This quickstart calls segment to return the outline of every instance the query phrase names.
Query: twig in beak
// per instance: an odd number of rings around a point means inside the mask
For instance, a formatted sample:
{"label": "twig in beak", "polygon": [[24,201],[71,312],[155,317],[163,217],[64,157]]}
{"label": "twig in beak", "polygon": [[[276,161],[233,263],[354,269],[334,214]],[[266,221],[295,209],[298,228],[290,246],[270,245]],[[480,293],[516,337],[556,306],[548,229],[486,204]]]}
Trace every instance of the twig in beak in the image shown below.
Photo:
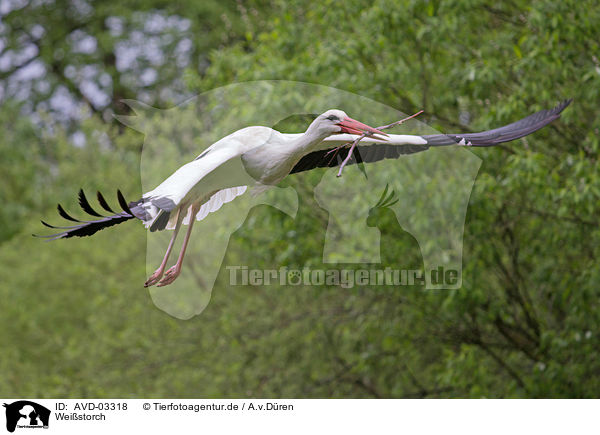
{"label": "twig in beak", "polygon": [[421,110],[408,117],[403,119],[384,126],[377,127],[378,130],[382,130],[390,128],[403,123],[411,119],[416,117],[425,111]]}
{"label": "twig in beak", "polygon": [[[346,157],[341,164],[338,172],[337,177],[341,177],[343,169],[352,157],[354,150],[358,144],[361,140],[368,136],[374,136],[374,133],[368,132],[363,132],[359,137],[352,142],[348,153]],[[423,113],[423,110],[421,110],[410,116],[400,120],[387,125],[382,126],[375,128],[378,130],[382,130],[390,128],[403,123]],[[334,158],[341,147],[347,146],[350,142],[345,144],[328,152],[336,151],[332,158]]]}

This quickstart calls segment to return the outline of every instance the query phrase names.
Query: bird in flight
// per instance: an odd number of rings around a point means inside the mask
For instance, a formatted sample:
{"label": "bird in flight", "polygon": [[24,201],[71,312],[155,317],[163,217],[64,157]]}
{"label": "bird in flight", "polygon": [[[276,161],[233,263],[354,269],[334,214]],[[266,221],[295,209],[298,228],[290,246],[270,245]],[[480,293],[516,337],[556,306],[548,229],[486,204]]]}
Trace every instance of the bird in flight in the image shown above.
{"label": "bird in flight", "polygon": [[[425,151],[432,147],[453,145],[458,146],[489,147],[517,139],[533,133],[560,117],[560,113],[570,104],[571,100],[565,100],[553,109],[541,111],[506,126],[478,133],[458,134],[406,135],[386,134],[381,130],[389,126],[374,128],[348,117],[345,112],[335,109],[326,111],[314,120],[303,134],[287,134],[262,126],[252,126],[241,129],[215,142],[192,161],[182,166],[154,189],[146,193],[137,201],[128,203],[119,190],[117,196],[121,211],[114,212],[100,192],[96,193],[99,205],[110,214],[106,216],[95,211],[81,189],[79,193],[79,204],[86,213],[98,219],[92,220],[79,220],[68,214],[59,203],[58,214],[75,225],[63,227],[54,226],[42,221],[43,225],[62,232],[41,237],[53,240],[65,238],[90,236],[103,229],[130,220],[141,220],[150,231],[174,230],[161,264],[145,283],[145,288],[154,285],[161,287],[172,283],[180,274],[186,250],[195,220],[200,221],[252,187],[254,192],[260,192],[277,184],[288,175],[318,168],[342,166],[346,164],[370,163]],[[188,225],[178,258],[172,267],[166,268],[179,231],[183,225]]]}

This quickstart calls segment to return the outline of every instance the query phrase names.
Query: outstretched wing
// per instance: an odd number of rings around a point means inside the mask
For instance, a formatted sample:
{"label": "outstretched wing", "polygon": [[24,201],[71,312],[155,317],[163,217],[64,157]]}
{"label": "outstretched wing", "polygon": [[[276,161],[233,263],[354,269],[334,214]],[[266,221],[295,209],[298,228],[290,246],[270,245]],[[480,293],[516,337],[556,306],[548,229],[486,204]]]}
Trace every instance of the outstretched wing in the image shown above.
{"label": "outstretched wing", "polygon": [[65,230],[58,233],[43,236],[33,235],[36,237],[46,238],[52,240],[63,238],[90,236],[101,230],[118,224],[136,217],[136,203],[127,203],[121,192],[117,190],[117,196],[119,204],[123,211],[117,213],[110,207],[102,194],[97,191],[97,199],[102,208],[112,214],[107,216],[99,213],[93,208],[84,193],[83,189],[80,189],[78,196],[80,208],[92,217],[100,218],[93,220],[81,220],[71,216],[59,203],[57,207],[58,213],[62,218],[68,221],[77,223],[76,225],[64,226],[56,226],[49,224],[42,220],[41,223],[48,228]]}
{"label": "outstretched wing", "polygon": [[[391,145],[388,143],[378,143],[374,142],[370,145],[366,146],[356,146],[353,152],[353,157],[349,160],[348,164],[364,163],[365,162],[371,163],[386,159],[398,158],[403,155],[411,154],[421,152],[429,149],[429,145],[419,145],[403,144]],[[290,174],[306,171],[317,168],[330,167],[337,167],[347,156],[349,152],[349,148],[345,147],[338,150],[331,148],[312,152],[304,156],[292,169]]]}
{"label": "outstretched wing", "polygon": [[243,147],[236,141],[232,141],[231,145],[209,150],[198,158],[182,166],[153,190],[144,194],[142,198],[145,207],[152,214],[152,207],[167,211],[171,211],[180,204],[196,184],[213,171],[227,162],[231,159],[240,155],[243,151],[239,149]]}
{"label": "outstretched wing", "polygon": [[214,194],[224,189],[246,185],[252,180],[241,165],[240,158],[244,153],[268,143],[275,133],[272,129],[265,127],[248,127],[237,131],[216,142],[200,154],[197,158],[181,167],[154,189],[144,194],[140,206],[146,210],[145,222],[152,221],[161,215],[169,213],[184,202],[189,203],[209,198]]}
{"label": "outstretched wing", "polygon": [[[237,197],[245,193],[247,189],[247,186],[237,186],[234,187],[223,189],[212,195],[200,208],[195,217],[196,221],[200,221],[207,217],[209,213],[217,212],[223,205],[232,201]],[[186,215],[181,223],[188,226],[191,219],[192,205],[185,211]],[[176,219],[171,219],[165,227],[168,230],[175,229]]]}
{"label": "outstretched wing", "polygon": [[[542,128],[560,117],[560,113],[573,101],[569,99],[562,102],[553,109],[540,111],[516,122],[496,129],[478,133],[459,134],[413,135],[389,135],[386,141],[368,137],[360,141],[360,145],[356,147],[348,164],[376,162],[385,159],[399,158],[400,156],[425,151],[432,147],[453,145],[483,147],[493,146],[520,138],[530,134]],[[355,140],[359,136],[343,134],[328,137],[323,142],[323,149],[312,152],[304,156],[293,168],[290,173],[295,173],[323,167],[336,167],[345,159],[349,152],[348,148],[336,150],[336,147]]]}
{"label": "outstretched wing", "polygon": [[562,102],[552,109],[540,111],[516,122],[499,128],[479,133],[463,134],[446,134],[428,135],[422,137],[427,140],[427,144],[431,146],[460,145],[483,147],[491,146],[521,138],[534,132],[542,128],[560,117],[560,113],[571,103],[572,99],[569,99]]}

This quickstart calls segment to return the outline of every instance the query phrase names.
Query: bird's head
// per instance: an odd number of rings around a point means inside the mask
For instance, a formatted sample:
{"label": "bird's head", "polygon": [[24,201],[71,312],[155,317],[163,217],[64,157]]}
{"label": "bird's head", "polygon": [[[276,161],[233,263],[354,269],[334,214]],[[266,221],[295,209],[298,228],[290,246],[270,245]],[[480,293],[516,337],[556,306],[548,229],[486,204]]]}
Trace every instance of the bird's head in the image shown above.
{"label": "bird's head", "polygon": [[336,109],[331,109],[318,116],[311,125],[311,128],[315,128],[321,135],[326,136],[334,134],[348,133],[351,134],[360,135],[364,133],[370,133],[371,135],[378,134],[386,137],[386,134],[374,128],[351,118],[343,111]]}

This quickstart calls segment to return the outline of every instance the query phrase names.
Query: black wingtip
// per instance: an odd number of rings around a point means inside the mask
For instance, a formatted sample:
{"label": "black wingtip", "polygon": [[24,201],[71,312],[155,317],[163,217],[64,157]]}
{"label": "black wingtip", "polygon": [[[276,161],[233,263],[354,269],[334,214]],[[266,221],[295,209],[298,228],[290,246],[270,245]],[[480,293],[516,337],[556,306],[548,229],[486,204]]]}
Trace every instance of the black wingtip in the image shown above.
{"label": "black wingtip", "polygon": [[39,235],[33,234],[31,235],[37,238],[45,239],[47,239],[43,241],[46,242],[58,239],[58,238],[62,238],[65,234],[64,232],[62,233],[60,233],[48,235]]}
{"label": "black wingtip", "polygon": [[82,209],[87,213],[93,216],[98,217],[104,217],[104,216],[96,212],[91,206],[84,193],[83,189],[80,189],[79,194],[79,203]]}
{"label": "black wingtip", "polygon": [[130,215],[133,216],[133,214],[129,208],[129,207],[123,195],[119,189],[117,192],[118,201],[120,206],[123,210],[124,211]]}
{"label": "black wingtip", "polygon": [[56,229],[56,227],[45,222],[46,221],[41,220],[40,222],[45,226],[49,228]]}
{"label": "black wingtip", "polygon": [[559,103],[554,109],[554,111],[556,114],[560,114],[564,109],[570,105],[573,100],[573,98],[568,98]]}
{"label": "black wingtip", "polygon": [[67,220],[74,222],[81,222],[81,221],[75,218],[74,218],[67,213],[61,205],[62,204],[58,204],[57,207],[58,212],[60,216]]}
{"label": "black wingtip", "polygon": [[100,191],[97,191],[97,198],[99,203],[103,208],[105,210],[111,213],[115,213],[108,204],[104,197],[103,196]]}
{"label": "black wingtip", "polygon": [[[79,228],[83,225],[65,226],[56,226],[49,224],[42,220],[40,222],[45,226],[49,228],[56,229],[64,229],[68,230],[76,228]],[[83,223],[81,224],[86,224],[84,223]]]}

